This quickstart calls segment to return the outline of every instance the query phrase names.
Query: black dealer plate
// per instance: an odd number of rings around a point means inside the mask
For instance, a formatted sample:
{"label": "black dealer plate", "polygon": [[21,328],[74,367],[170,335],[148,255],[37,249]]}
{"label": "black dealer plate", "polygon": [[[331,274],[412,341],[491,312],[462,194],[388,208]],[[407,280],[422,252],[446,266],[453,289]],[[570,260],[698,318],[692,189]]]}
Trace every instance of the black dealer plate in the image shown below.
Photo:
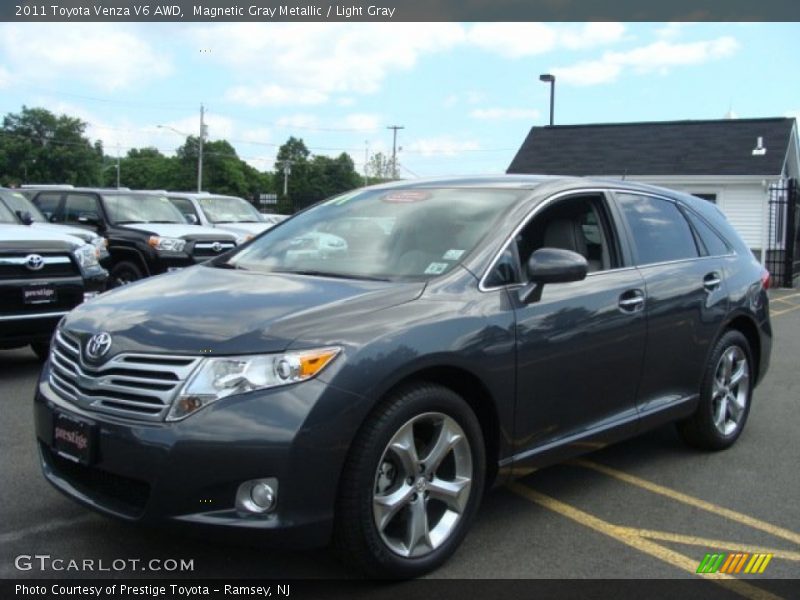
{"label": "black dealer plate", "polygon": [[91,463],[94,455],[95,435],[95,424],[90,422],[56,411],[53,420],[53,447],[56,453],[65,458],[87,465]]}

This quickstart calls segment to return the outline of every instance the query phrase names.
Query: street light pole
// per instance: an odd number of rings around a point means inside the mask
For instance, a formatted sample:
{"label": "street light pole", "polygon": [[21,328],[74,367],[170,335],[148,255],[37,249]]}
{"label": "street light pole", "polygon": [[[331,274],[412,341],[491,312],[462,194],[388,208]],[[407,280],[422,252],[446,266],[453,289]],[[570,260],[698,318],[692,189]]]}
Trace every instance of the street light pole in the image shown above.
{"label": "street light pole", "polygon": [[197,189],[198,193],[202,191],[202,182],[203,160],[203,151],[204,139],[206,131],[206,127],[204,121],[204,107],[201,102],[200,109],[200,133],[199,140],[198,161],[197,184]]}
{"label": "street light pole", "polygon": [[554,96],[555,80],[555,76],[551,74],[541,74],[539,77],[540,81],[550,83],[550,118],[549,122],[550,126],[554,126]]}

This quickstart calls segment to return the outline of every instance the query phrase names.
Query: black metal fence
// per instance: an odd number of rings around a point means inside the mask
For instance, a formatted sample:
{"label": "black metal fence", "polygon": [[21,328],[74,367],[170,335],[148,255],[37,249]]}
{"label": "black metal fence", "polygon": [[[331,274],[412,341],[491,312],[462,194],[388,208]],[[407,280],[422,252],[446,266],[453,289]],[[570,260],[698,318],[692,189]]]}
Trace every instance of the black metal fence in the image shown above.
{"label": "black metal fence", "polygon": [[769,222],[766,267],[770,271],[774,285],[789,288],[796,286],[800,277],[800,193],[797,180],[793,179],[788,179],[772,184],[769,189]]}

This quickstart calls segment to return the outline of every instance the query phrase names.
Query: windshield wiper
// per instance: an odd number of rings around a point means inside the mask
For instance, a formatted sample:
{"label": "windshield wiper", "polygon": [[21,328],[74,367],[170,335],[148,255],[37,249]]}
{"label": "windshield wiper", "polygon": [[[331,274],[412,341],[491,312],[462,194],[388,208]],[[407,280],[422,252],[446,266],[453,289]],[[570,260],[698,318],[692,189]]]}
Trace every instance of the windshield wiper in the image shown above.
{"label": "windshield wiper", "polygon": [[390,279],[386,278],[365,275],[333,272],[317,270],[275,270],[272,272],[312,276],[327,277],[345,279],[352,279],[374,281],[390,281]]}
{"label": "windshield wiper", "polygon": [[147,223],[160,224],[182,224],[178,222],[177,221],[163,220],[151,220],[146,222],[149,222]]}
{"label": "windshield wiper", "polygon": [[215,268],[225,269],[238,270],[242,270],[246,271],[246,268],[239,265],[233,264],[229,262],[220,262],[218,263],[212,263]]}
{"label": "windshield wiper", "polygon": [[121,220],[115,222],[116,225],[135,224],[139,224],[146,223],[145,221],[129,220]]}

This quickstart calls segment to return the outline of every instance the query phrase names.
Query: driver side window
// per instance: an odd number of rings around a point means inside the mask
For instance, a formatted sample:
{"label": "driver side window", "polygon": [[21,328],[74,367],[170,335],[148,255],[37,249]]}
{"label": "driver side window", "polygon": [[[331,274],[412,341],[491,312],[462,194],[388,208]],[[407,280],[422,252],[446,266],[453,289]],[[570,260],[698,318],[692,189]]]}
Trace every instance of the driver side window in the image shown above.
{"label": "driver side window", "polygon": [[502,254],[485,284],[491,287],[525,282],[527,278],[525,273],[527,262],[536,250],[546,247],[569,250],[580,254],[587,260],[589,273],[612,269],[621,266],[616,241],[612,236],[610,223],[602,196],[598,195],[582,195],[562,199],[540,212],[526,225]]}

